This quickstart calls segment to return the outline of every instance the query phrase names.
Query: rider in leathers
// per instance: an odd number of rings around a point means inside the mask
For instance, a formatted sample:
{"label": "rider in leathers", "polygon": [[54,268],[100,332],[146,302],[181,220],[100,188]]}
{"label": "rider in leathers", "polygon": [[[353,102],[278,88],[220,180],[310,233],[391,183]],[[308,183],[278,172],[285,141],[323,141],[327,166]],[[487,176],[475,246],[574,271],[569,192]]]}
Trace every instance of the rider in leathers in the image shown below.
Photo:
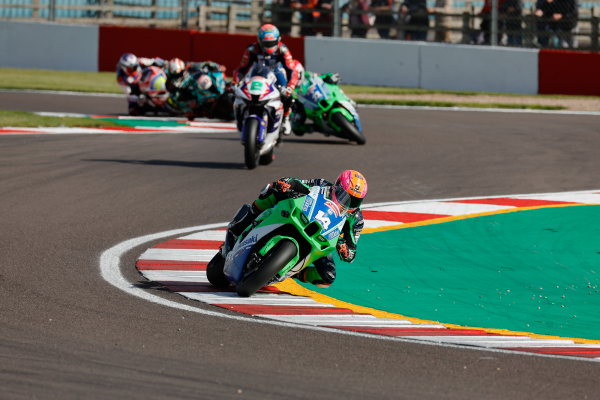
{"label": "rider in leathers", "polygon": [[[282,200],[306,196],[312,187],[320,187],[330,199],[334,184],[322,179],[303,180],[292,178],[282,178],[277,181],[269,184],[263,188],[257,200],[251,205],[246,204],[240,209],[228,226],[229,243],[234,243],[237,238],[263,211],[269,209]],[[338,254],[342,260],[349,263],[354,260],[357,248],[357,243],[364,225],[364,221],[360,207],[348,211],[345,223],[336,246]],[[321,288],[329,287],[334,281],[336,277],[336,269],[332,254],[313,261],[313,266],[306,267],[293,277],[302,282],[309,282]],[[365,178],[355,171],[345,171],[345,173],[350,172],[359,174],[364,182],[363,199],[367,192]],[[342,173],[336,184],[343,175]]]}
{"label": "rider in leathers", "polygon": [[284,120],[282,126],[284,134],[289,135],[291,132],[291,125],[289,121],[289,117],[291,112],[292,98],[293,91],[298,80],[298,76],[291,53],[285,44],[281,43],[278,29],[272,25],[268,24],[261,27],[258,34],[258,41],[248,46],[243,56],[240,67],[234,71],[232,84],[237,85],[256,62],[263,63],[275,74],[277,81],[277,85],[280,86],[281,100],[284,106]]}

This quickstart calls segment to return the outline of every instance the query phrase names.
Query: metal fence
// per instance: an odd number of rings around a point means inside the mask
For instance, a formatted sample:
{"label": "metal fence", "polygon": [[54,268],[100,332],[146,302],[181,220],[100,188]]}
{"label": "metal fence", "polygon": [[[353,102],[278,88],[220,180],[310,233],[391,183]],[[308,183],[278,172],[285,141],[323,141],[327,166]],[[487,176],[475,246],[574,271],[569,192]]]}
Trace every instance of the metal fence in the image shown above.
{"label": "metal fence", "polygon": [[537,0],[525,3],[521,0],[454,1],[446,0],[320,0],[314,8],[305,0],[160,0],[0,0],[0,19],[24,21],[52,21],[72,23],[182,28],[203,30],[254,33],[262,23],[275,23],[283,33],[294,35],[315,35],[376,38],[399,40],[422,40],[468,44],[553,48],[570,48],[599,51],[600,1],[580,3],[575,0]]}

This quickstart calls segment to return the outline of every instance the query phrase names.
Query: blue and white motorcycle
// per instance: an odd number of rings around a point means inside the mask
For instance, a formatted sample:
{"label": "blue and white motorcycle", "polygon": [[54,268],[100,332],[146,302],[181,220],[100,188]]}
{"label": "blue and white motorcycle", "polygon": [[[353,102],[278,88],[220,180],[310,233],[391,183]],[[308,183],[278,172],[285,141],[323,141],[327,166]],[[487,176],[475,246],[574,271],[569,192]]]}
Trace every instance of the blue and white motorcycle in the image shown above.
{"label": "blue and white motorcycle", "polygon": [[258,164],[267,165],[273,161],[274,157],[273,151],[279,137],[283,115],[283,105],[280,98],[280,93],[276,86],[276,78],[273,72],[263,64],[255,63],[235,91],[234,113],[244,148],[245,163],[248,169],[254,169]]}

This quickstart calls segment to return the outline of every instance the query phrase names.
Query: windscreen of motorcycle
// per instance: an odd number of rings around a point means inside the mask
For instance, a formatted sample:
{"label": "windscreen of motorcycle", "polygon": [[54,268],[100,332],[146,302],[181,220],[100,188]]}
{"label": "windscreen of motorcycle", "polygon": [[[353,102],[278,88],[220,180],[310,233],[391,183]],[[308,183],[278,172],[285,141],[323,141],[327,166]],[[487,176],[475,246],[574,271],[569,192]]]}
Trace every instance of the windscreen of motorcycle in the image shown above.
{"label": "windscreen of motorcycle", "polygon": [[316,76],[307,81],[303,86],[299,92],[299,99],[302,104],[306,107],[310,109],[319,109],[319,101],[322,99],[328,100],[330,96],[330,92],[323,80],[320,77]]}
{"label": "windscreen of motorcycle", "polygon": [[306,197],[301,211],[307,216],[309,222],[318,221],[322,228],[321,233],[327,240],[332,241],[336,239],[340,234],[346,220],[346,214],[340,211],[337,205],[331,200],[327,196],[330,189],[326,188],[314,187]]}

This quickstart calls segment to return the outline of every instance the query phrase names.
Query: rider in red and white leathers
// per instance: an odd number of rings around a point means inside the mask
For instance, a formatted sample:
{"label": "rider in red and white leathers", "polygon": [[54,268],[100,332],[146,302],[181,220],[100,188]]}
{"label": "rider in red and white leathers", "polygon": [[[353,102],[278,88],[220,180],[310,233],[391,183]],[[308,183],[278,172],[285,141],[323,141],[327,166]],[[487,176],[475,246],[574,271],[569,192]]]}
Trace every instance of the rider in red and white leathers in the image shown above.
{"label": "rider in red and white leathers", "polygon": [[232,84],[236,85],[243,79],[245,75],[251,68],[253,64],[258,62],[263,64],[273,71],[276,77],[278,86],[280,86],[281,100],[284,106],[284,110],[283,133],[287,135],[291,133],[291,125],[289,122],[289,117],[291,112],[292,98],[293,91],[298,81],[298,73],[291,53],[285,44],[281,43],[278,29],[272,25],[268,24],[261,27],[258,34],[258,41],[248,46],[244,54],[239,68],[234,71]]}
{"label": "rider in red and white leathers", "polygon": [[140,108],[138,104],[140,93],[139,84],[142,74],[142,69],[146,67],[155,66],[161,68],[166,64],[162,58],[138,58],[134,55],[130,53],[125,53],[120,59],[116,67],[117,77],[117,81],[123,92],[127,95],[129,115],[138,115]]}

